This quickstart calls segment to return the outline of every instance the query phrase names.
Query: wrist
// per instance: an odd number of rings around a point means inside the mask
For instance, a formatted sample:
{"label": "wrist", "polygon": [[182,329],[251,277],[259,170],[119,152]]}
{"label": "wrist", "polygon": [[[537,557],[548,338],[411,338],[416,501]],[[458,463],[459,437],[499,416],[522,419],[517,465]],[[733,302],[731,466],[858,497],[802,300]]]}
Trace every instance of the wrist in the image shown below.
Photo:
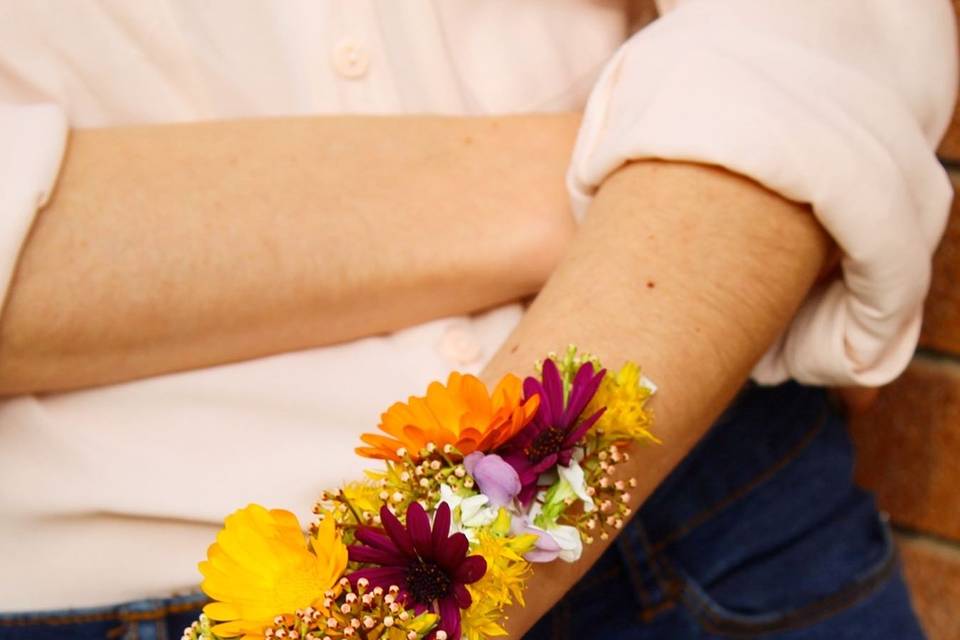
{"label": "wrist", "polygon": [[497,191],[501,201],[496,214],[497,230],[487,264],[494,277],[512,282],[523,295],[538,292],[559,263],[575,235],[577,224],[573,217],[565,184],[565,177],[581,119],[578,113],[561,114],[522,116],[507,119],[495,130],[496,143],[501,150],[501,163],[494,178],[499,185]]}

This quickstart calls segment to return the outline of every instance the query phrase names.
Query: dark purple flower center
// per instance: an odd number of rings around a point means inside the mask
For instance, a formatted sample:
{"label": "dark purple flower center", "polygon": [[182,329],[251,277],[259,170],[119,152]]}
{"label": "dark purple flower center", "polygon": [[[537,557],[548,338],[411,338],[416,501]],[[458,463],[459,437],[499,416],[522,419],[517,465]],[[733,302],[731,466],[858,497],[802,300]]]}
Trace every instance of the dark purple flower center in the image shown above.
{"label": "dark purple flower center", "polygon": [[407,575],[407,587],[416,603],[428,604],[449,594],[452,584],[451,579],[441,567],[430,561],[416,560],[408,566]]}
{"label": "dark purple flower center", "polygon": [[561,451],[563,443],[567,434],[566,430],[555,427],[549,427],[538,435],[531,444],[527,446],[523,453],[533,462],[539,462],[548,456]]}

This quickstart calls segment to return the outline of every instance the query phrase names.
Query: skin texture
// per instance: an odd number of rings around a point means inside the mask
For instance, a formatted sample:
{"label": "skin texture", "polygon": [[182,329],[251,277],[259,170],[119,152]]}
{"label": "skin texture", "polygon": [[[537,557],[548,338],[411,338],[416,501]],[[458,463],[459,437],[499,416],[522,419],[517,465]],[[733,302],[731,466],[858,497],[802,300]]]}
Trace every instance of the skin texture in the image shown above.
{"label": "skin texture", "polygon": [[552,270],[574,230],[562,181],[579,122],[578,114],[486,118],[402,117],[338,117],[236,121],[73,131],[56,193],[38,218],[22,254],[0,322],[0,395],[68,390],[330,344],[397,329],[438,317],[475,311],[536,293]]}
{"label": "skin texture", "polygon": [[[830,243],[807,209],[721,169],[681,163],[637,162],[619,170],[602,186],[584,226],[574,231],[562,179],[579,121],[576,115],[497,118],[355,117],[269,120],[74,131],[56,194],[40,216],[25,248],[0,323],[0,394],[74,389],[339,342],[399,328],[441,315],[470,312],[535,293],[547,282],[517,330],[485,369],[489,383],[508,371],[526,372],[534,359],[574,341],[615,367],[632,358],[661,386],[654,403],[663,446],[638,453],[629,472],[641,482],[633,493],[636,507],[691,448],[745,380],[753,364],[784,327],[814,280],[830,271]],[[606,545],[597,542],[577,564],[538,565],[527,595],[528,607],[509,613],[511,637],[519,638],[594,562]]]}
{"label": "skin texture", "polygon": [[[660,388],[652,403],[656,416],[655,431],[665,444],[635,452],[623,471],[640,482],[632,494],[634,510],[694,445],[748,377],[750,369],[786,325],[821,270],[830,250],[829,240],[805,206],[785,200],[750,181],[717,168],[651,161],[631,164],[612,175],[601,188],[584,223],[561,262],[509,340],[488,365],[483,376],[491,383],[507,372],[529,372],[531,362],[572,342],[599,356],[608,368],[618,368],[626,359],[637,361]],[[527,593],[527,607],[509,612],[510,638],[520,638],[591,566],[609,543],[599,541],[585,549],[584,557],[574,565],[560,562],[536,566]]]}

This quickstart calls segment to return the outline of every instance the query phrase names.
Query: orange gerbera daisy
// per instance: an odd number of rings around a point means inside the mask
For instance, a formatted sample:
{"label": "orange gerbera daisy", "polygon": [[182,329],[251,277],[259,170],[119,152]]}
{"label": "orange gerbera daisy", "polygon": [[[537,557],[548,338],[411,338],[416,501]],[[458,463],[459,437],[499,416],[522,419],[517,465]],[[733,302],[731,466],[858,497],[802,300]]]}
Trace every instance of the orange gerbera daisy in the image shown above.
{"label": "orange gerbera daisy", "polygon": [[437,381],[430,384],[425,397],[410,397],[406,403],[397,402],[382,415],[379,428],[388,435],[364,434],[360,438],[369,446],[356,448],[357,454],[366,457],[399,461],[398,449],[403,448],[414,458],[430,442],[441,448],[450,444],[463,456],[476,451],[487,452],[499,447],[530,422],[539,406],[539,396],[532,396],[523,401],[521,380],[510,373],[501,379],[491,394],[483,382],[473,375],[454,372],[449,377],[446,386]]}

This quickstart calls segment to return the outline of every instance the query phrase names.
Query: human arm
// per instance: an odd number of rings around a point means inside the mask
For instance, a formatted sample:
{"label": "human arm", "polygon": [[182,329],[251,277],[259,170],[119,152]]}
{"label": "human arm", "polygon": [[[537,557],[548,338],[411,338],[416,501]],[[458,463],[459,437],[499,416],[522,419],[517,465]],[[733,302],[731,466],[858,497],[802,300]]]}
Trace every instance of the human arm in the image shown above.
{"label": "human arm", "polygon": [[613,169],[629,159],[653,158],[714,164],[750,177],[790,199],[808,202],[843,254],[836,275],[817,284],[789,324],[753,370],[752,377],[765,385],[789,380],[835,386],[877,386],[891,381],[906,367],[916,346],[933,255],[946,221],[952,196],[951,182],[933,152],[951,119],[957,92],[957,44],[954,12],[948,0],[920,0],[908,4],[892,0],[659,0],[663,16],[624,44],[605,69],[588,103],[569,176],[576,212],[583,214],[591,193]]}
{"label": "human arm", "polygon": [[[640,480],[633,497],[635,508],[687,452],[749,374],[761,382],[776,383],[790,377],[817,385],[878,385],[890,380],[906,366],[915,346],[932,254],[950,206],[950,186],[933,153],[950,117],[956,90],[956,43],[950,4],[939,0],[917,3],[729,0],[712,2],[662,2],[679,7],[626,44],[605,70],[590,101],[569,176],[579,214],[588,216],[568,255],[506,347],[489,365],[490,380],[507,370],[526,371],[530,357],[573,341],[612,367],[627,358],[640,362],[659,387],[654,406],[663,447],[638,453],[629,472]],[[555,603],[600,554],[600,544],[575,565],[536,566],[530,588],[530,608],[512,611],[511,631],[515,637]],[[670,178],[681,166],[665,165],[658,180],[653,169],[639,168],[656,158],[726,167],[728,173]],[[701,197],[736,174],[750,177],[779,195],[763,203],[745,187]],[[823,231],[832,236],[842,255],[840,274],[816,280],[829,246]]]}
{"label": "human arm", "polygon": [[[630,504],[635,510],[696,442],[746,379],[754,365],[792,316],[816,278],[831,246],[827,236],[806,207],[775,195],[755,183],[723,170],[699,165],[643,161],[623,167],[604,183],[568,252],[511,337],[486,367],[484,376],[490,383],[506,372],[525,372],[533,360],[572,342],[598,356],[607,367],[616,368],[626,360],[636,361],[659,388],[654,400],[657,433],[664,445],[636,452],[623,472],[639,479]],[[536,565],[527,587],[526,606],[508,611],[510,637],[519,638],[583,575],[610,542],[598,541],[586,547],[579,562]]]}
{"label": "human arm", "polygon": [[392,117],[323,117],[154,126],[73,131],[54,195],[37,217],[10,288],[0,324],[0,394],[66,390],[330,344],[391,330],[436,317],[469,312],[536,292],[552,268],[573,227],[561,182],[580,116],[573,114],[492,118]]}

